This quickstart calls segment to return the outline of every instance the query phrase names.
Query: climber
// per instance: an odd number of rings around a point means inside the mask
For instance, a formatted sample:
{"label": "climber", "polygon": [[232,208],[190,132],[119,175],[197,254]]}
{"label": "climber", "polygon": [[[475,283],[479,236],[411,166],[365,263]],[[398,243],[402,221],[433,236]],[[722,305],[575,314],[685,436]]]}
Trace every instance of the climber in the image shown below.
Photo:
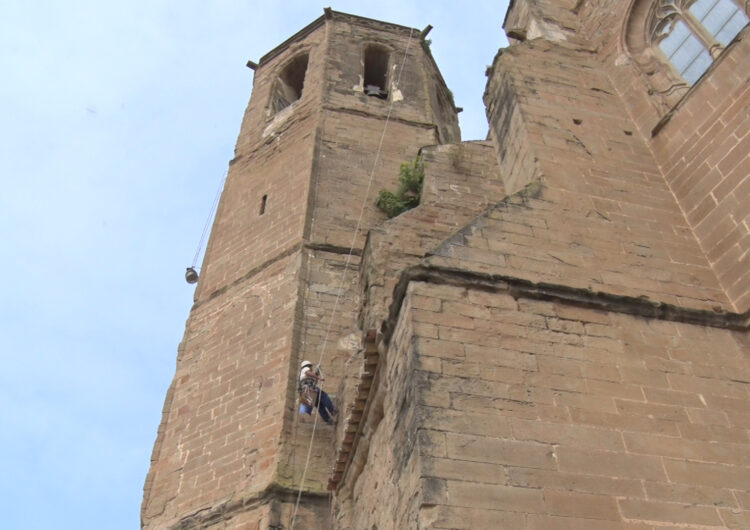
{"label": "climber", "polygon": [[324,380],[320,372],[320,367],[313,369],[313,363],[309,361],[302,361],[299,379],[300,405],[299,414],[310,414],[314,405],[316,406],[321,417],[327,424],[332,425],[334,422],[333,418],[338,412],[327,393],[318,387],[318,381]]}

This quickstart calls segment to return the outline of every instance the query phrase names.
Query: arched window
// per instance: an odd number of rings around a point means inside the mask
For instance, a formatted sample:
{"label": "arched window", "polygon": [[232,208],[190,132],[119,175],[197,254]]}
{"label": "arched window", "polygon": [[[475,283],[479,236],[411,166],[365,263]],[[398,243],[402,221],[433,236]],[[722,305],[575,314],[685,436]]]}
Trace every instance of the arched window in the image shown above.
{"label": "arched window", "polygon": [[271,114],[275,114],[301,98],[309,58],[307,52],[294,58],[283,69],[274,83],[271,95],[270,104]]}
{"label": "arched window", "polygon": [[389,54],[388,50],[382,47],[374,45],[370,45],[365,49],[364,58],[364,67],[363,86],[364,90],[367,95],[385,99],[389,96],[387,87],[388,79],[388,72]]}
{"label": "arched window", "polygon": [[691,85],[695,83],[724,49],[748,22],[743,0],[658,0],[654,5],[648,24],[648,33],[653,47],[657,48],[685,81]]}

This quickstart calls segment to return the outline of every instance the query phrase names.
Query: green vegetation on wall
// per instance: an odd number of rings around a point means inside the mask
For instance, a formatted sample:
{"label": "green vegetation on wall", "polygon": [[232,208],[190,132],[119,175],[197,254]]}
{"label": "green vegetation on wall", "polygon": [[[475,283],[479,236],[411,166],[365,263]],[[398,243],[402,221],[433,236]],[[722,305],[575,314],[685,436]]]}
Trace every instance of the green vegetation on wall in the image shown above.
{"label": "green vegetation on wall", "polygon": [[417,156],[412,163],[401,163],[399,174],[399,186],[395,193],[384,189],[380,190],[376,203],[377,207],[385,213],[389,218],[393,218],[406,211],[413,208],[419,204],[424,177],[424,165],[421,157]]}

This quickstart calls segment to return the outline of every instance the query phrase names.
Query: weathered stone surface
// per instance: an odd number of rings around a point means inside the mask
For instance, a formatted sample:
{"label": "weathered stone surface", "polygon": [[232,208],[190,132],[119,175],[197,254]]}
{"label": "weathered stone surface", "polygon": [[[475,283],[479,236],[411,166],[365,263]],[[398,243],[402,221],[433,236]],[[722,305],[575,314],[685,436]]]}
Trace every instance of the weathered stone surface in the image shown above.
{"label": "weathered stone surface", "polygon": [[[326,494],[336,433],[332,428],[297,414],[297,371],[301,359],[324,360],[325,388],[338,402],[337,389],[346,375],[345,364],[358,351],[362,336],[357,326],[359,257],[367,230],[384,222],[386,216],[373,205],[376,190],[397,184],[399,165],[414,158],[422,146],[460,140],[456,112],[436,65],[419,39],[419,31],[331,11],[261,59],[255,71],[254,85],[210,239],[177,364],[175,378],[168,395],[144,491],[143,524],[146,528],[197,527],[222,522],[239,527],[258,520],[261,527],[289,524],[295,499],[290,493],[301,487],[310,500]],[[391,67],[405,61],[403,76],[394,69],[388,73],[389,101],[366,96],[362,90],[362,52],[369,43],[387,48]],[[307,54],[308,60],[300,98],[278,112],[269,103],[286,66]],[[329,510],[314,503],[300,524],[325,526]],[[391,102],[391,115],[377,165],[373,168]],[[274,521],[261,514],[278,504]],[[308,445],[315,431],[315,439],[307,466]],[[354,232],[361,208],[363,212],[358,234]],[[363,196],[368,186],[374,191],[368,200]]]}
{"label": "weathered stone surface", "polygon": [[[144,490],[142,521],[145,528],[290,528],[299,491],[295,528],[422,528],[746,528],[750,519],[750,250],[749,127],[750,29],[745,28],[690,90],[641,41],[652,0],[514,0],[504,22],[512,46],[500,51],[489,69],[485,98],[491,133],[486,141],[460,143],[455,106],[418,30],[325,10],[325,15],[261,59],[177,361]],[[342,409],[335,429],[296,413],[297,366],[301,359],[323,360],[326,387]],[[420,205],[388,221],[364,192],[397,186],[398,166],[420,154],[426,163]],[[388,98],[367,97],[363,84],[365,51],[369,45],[389,53]],[[279,85],[282,72],[308,55],[301,97],[282,110],[273,98],[295,98],[294,86]]]}

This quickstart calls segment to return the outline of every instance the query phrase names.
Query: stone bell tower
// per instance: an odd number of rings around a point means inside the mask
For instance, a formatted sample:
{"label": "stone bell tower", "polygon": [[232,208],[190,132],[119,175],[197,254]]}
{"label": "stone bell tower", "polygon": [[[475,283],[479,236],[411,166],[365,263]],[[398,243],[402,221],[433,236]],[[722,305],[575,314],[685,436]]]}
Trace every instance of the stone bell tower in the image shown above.
{"label": "stone bell tower", "polygon": [[[359,259],[368,229],[385,222],[385,216],[374,206],[377,189],[397,186],[399,164],[414,159],[420,146],[460,141],[456,108],[419,30],[326,10],[325,14],[260,59],[255,68],[253,88],[215,220],[183,339],[179,347],[175,376],[168,391],[144,491],[141,525],[145,528],[241,528],[288,528],[304,469],[313,427],[311,419],[297,415],[296,380],[300,359],[323,360],[326,389],[335,396],[347,360],[358,347],[356,316]],[[318,423],[297,517],[298,528],[328,527],[329,501],[326,485],[332,462],[332,428]]]}

